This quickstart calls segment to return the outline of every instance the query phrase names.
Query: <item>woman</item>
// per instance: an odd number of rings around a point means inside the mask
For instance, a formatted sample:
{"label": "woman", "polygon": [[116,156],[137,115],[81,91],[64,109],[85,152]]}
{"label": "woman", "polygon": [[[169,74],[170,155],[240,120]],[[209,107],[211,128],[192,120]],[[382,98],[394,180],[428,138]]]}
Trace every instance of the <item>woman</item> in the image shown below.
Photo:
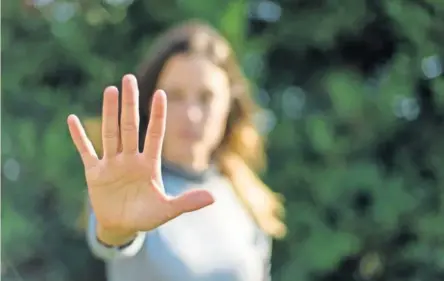
{"label": "woman", "polygon": [[[284,236],[285,227],[280,218],[282,207],[279,197],[265,186],[253,171],[262,167],[264,153],[262,141],[253,124],[253,114],[257,111],[249,92],[246,80],[242,74],[229,45],[215,30],[200,22],[191,21],[170,30],[158,40],[138,76],[125,75],[122,80],[121,100],[119,109],[119,90],[115,87],[107,87],[104,92],[102,123],[102,144],[91,144],[77,116],[68,116],[70,133],[84,164],[91,208],[88,227],[88,242],[93,253],[107,262],[107,276],[110,281],[174,281],[215,280],[234,281],[259,281],[269,279],[270,238]],[[101,159],[97,155],[94,146],[101,152]]]}

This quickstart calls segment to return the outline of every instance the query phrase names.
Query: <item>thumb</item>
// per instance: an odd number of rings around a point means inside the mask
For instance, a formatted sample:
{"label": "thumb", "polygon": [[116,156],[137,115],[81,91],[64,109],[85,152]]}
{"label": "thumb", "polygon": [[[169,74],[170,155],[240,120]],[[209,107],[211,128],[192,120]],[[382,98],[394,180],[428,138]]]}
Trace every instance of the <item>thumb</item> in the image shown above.
{"label": "thumb", "polygon": [[214,199],[210,192],[206,190],[192,190],[188,191],[181,195],[172,199],[171,199],[170,203],[172,208],[177,215],[198,210],[214,203]]}

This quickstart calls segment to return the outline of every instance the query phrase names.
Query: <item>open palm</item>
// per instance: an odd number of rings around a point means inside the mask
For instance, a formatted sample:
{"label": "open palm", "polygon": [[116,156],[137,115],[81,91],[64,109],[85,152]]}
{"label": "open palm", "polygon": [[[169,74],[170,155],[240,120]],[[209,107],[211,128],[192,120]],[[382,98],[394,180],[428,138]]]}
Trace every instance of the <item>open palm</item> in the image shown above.
{"label": "open palm", "polygon": [[202,190],[190,191],[178,197],[168,197],[164,192],[161,171],[161,153],[165,127],[167,102],[165,93],[159,90],[154,94],[150,119],[145,140],[143,152],[139,152],[138,136],[139,132],[139,92],[136,78],[132,75],[125,75],[122,80],[122,107],[119,127],[119,93],[116,87],[105,88],[103,105],[102,126],[103,158],[99,159],[78,118],[74,115],[68,116],[68,125],[72,139],[82,159],[84,166],[90,201],[98,222],[104,228],[121,232],[149,231],[184,213],[200,209],[212,203],[214,198],[206,191]]}

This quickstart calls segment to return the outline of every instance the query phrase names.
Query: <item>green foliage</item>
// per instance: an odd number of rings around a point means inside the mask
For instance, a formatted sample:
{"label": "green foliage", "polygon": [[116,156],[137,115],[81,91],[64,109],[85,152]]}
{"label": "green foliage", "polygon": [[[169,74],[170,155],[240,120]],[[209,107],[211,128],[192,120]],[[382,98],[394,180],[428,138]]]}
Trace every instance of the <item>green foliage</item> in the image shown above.
{"label": "green foliage", "polygon": [[106,85],[118,81],[123,74],[133,70],[156,35],[173,23],[193,17],[208,20],[225,34],[237,51],[246,73],[256,85],[257,99],[274,112],[277,123],[269,137],[269,171],[264,180],[286,196],[289,234],[286,240],[276,243],[273,260],[273,280],[303,281],[354,280],[424,280],[431,281],[444,279],[444,223],[444,192],[444,149],[441,143],[444,97],[444,81],[442,77],[425,77],[425,68],[436,66],[435,57],[443,56],[444,6],[440,1],[381,0],[377,1],[350,0],[344,1],[279,1],[283,12],[279,21],[269,25],[259,34],[247,36],[247,30],[255,30],[264,23],[248,24],[246,16],[249,6],[246,1],[163,1],[135,1],[130,5],[122,1],[107,1],[121,4],[102,4],[92,1],[51,1],[37,8],[29,5],[33,1],[8,1],[3,3],[2,46],[4,68],[2,74],[3,106],[2,148],[3,166],[2,238],[4,273],[7,280],[104,280],[101,264],[91,258],[77,224],[85,196],[83,170],[68,135],[65,121],[69,112],[85,117],[98,114],[102,89]]}

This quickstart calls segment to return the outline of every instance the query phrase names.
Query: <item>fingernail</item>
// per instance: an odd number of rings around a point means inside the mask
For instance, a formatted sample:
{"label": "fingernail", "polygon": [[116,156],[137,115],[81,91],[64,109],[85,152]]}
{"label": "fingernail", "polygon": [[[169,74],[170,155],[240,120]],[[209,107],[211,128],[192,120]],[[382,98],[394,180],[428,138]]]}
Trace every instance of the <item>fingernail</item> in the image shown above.
{"label": "fingernail", "polygon": [[197,199],[200,203],[205,204],[212,204],[214,202],[214,198],[211,193],[203,192],[199,194]]}
{"label": "fingernail", "polygon": [[129,82],[137,82],[137,81],[136,77],[132,74],[129,73],[129,74],[124,75],[123,79],[127,80]]}

